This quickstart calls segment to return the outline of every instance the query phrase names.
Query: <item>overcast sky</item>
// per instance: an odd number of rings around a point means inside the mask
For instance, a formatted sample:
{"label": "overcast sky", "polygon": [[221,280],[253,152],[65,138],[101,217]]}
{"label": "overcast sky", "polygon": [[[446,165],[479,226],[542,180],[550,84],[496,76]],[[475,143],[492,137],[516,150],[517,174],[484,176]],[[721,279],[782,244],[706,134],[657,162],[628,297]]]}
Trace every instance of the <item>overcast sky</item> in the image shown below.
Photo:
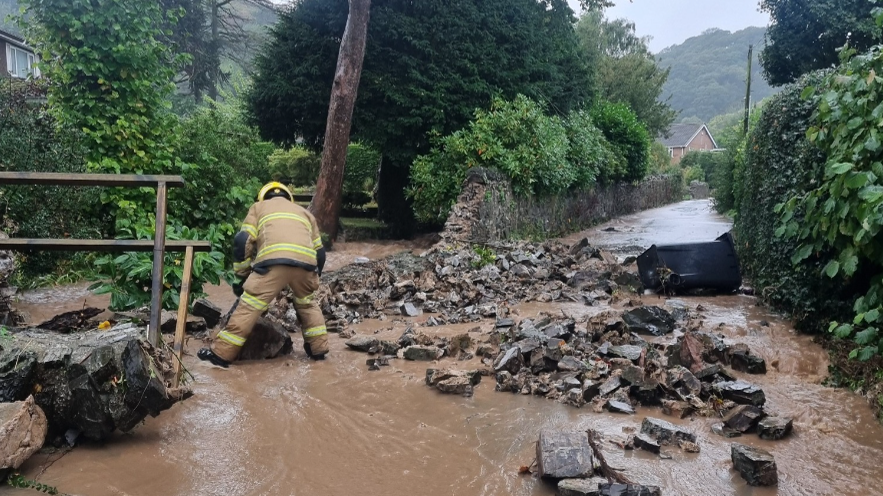
{"label": "overcast sky", "polygon": [[[690,37],[698,35],[710,28],[718,28],[730,31],[735,31],[751,26],[767,26],[769,21],[768,14],[758,12],[758,0],[632,0],[614,0],[617,6],[607,9],[607,18],[626,18],[634,22],[638,36],[651,36],[650,49],[656,53],[669,46],[680,43]],[[575,12],[580,13],[579,0],[568,0]]]}

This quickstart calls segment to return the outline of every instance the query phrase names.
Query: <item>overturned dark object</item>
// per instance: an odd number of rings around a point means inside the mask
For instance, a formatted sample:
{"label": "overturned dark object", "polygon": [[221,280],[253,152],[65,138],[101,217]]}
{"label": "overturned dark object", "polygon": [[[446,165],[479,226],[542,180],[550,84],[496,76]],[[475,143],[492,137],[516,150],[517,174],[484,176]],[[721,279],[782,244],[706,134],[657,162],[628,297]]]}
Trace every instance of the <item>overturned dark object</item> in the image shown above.
{"label": "overturned dark object", "polygon": [[737,290],[742,284],[741,272],[732,236],[729,232],[722,235],[712,242],[671,245],[652,246],[637,258],[640,279],[646,289],[655,290],[663,289],[669,292],[675,292],[702,289],[730,292]]}

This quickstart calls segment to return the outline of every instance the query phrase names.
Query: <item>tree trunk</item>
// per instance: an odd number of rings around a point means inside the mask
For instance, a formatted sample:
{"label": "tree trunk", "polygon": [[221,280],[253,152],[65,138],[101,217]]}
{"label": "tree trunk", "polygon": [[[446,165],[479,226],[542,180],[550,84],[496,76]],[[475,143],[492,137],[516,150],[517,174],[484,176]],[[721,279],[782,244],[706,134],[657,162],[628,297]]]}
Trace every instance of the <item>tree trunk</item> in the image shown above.
{"label": "tree trunk", "polygon": [[370,9],[370,0],[349,0],[349,13],[340,48],[336,71],[330,100],[320,172],[315,193],[310,209],[316,217],[320,230],[325,233],[333,240],[337,238],[337,231],[342,199],[342,190],[347,150],[354,106],[356,101],[365,50]]}
{"label": "tree trunk", "polygon": [[216,65],[220,63],[218,55],[220,45],[219,32],[219,25],[220,5],[217,0],[213,0],[211,6],[211,50],[212,55],[211,62],[212,66],[209,70],[209,86],[208,91],[210,100],[217,102],[218,97],[218,90],[220,67]]}

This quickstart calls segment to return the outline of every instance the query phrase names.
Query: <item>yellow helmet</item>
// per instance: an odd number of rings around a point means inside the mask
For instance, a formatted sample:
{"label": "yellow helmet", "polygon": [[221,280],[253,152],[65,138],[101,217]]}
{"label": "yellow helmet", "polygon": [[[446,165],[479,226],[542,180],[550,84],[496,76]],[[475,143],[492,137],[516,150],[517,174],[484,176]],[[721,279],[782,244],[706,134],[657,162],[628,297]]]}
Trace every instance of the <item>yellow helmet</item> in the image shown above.
{"label": "yellow helmet", "polygon": [[266,199],[282,196],[286,197],[291,201],[293,201],[293,196],[290,190],[286,186],[281,183],[273,181],[267,184],[261,189],[258,195],[258,201],[262,201]]}

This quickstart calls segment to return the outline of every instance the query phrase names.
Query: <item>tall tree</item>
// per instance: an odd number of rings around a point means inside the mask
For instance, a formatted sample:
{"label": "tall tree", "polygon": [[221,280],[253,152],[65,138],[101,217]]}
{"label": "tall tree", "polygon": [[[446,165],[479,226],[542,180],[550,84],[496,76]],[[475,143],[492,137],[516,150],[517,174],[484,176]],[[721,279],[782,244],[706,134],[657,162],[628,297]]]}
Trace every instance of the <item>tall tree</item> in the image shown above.
{"label": "tall tree", "polygon": [[332,239],[336,239],[338,222],[342,199],[342,190],[353,112],[357,96],[365,52],[371,0],[349,0],[349,14],[341,43],[329,106],[321,168],[311,208],[322,231],[328,234]]}
{"label": "tall tree", "polygon": [[[378,198],[382,217],[406,229],[414,224],[411,210],[402,194],[409,181],[408,169],[416,156],[429,152],[432,136],[449,134],[468,123],[476,108],[487,108],[495,94],[511,99],[518,93],[549,102],[551,110],[562,113],[590,99],[591,75],[575,40],[573,13],[564,0],[425,0],[373,0],[363,70],[352,126],[353,137],[368,142],[383,153]],[[266,138],[291,144],[298,138],[317,149],[321,149],[326,129],[328,106],[342,34],[347,23],[347,0],[303,0],[281,14],[280,22],[271,30],[271,40],[256,60],[257,71],[248,101],[252,116]]]}
{"label": "tall tree", "polygon": [[180,21],[166,26],[166,41],[175,46],[177,51],[189,55],[189,60],[179,79],[179,83],[186,83],[192,95],[199,102],[206,93],[211,99],[217,99],[220,86],[229,82],[230,72],[223,69],[224,62],[229,61],[246,70],[250,69],[253,53],[260,42],[247,26],[249,19],[245,12],[246,6],[275,12],[276,6],[269,0],[159,0],[162,7],[169,11],[176,10],[181,12]]}
{"label": "tall tree", "polygon": [[881,41],[881,32],[871,14],[873,3],[867,0],[760,0],[760,10],[770,13],[771,23],[766,34],[766,44],[760,57],[766,79],[773,87],[796,81],[800,76],[817,69],[833,67],[839,63],[838,49],[848,42],[851,47],[864,51]]}
{"label": "tall tree", "polygon": [[652,136],[658,136],[667,131],[677,114],[668,103],[670,99],[662,101],[663,88],[669,76],[669,70],[660,68],[648,47],[649,38],[637,37],[634,24],[624,19],[607,20],[601,11],[594,10],[584,13],[577,26],[577,32],[580,42],[596,72],[595,80],[599,96],[607,100],[628,105],[645,125]]}

